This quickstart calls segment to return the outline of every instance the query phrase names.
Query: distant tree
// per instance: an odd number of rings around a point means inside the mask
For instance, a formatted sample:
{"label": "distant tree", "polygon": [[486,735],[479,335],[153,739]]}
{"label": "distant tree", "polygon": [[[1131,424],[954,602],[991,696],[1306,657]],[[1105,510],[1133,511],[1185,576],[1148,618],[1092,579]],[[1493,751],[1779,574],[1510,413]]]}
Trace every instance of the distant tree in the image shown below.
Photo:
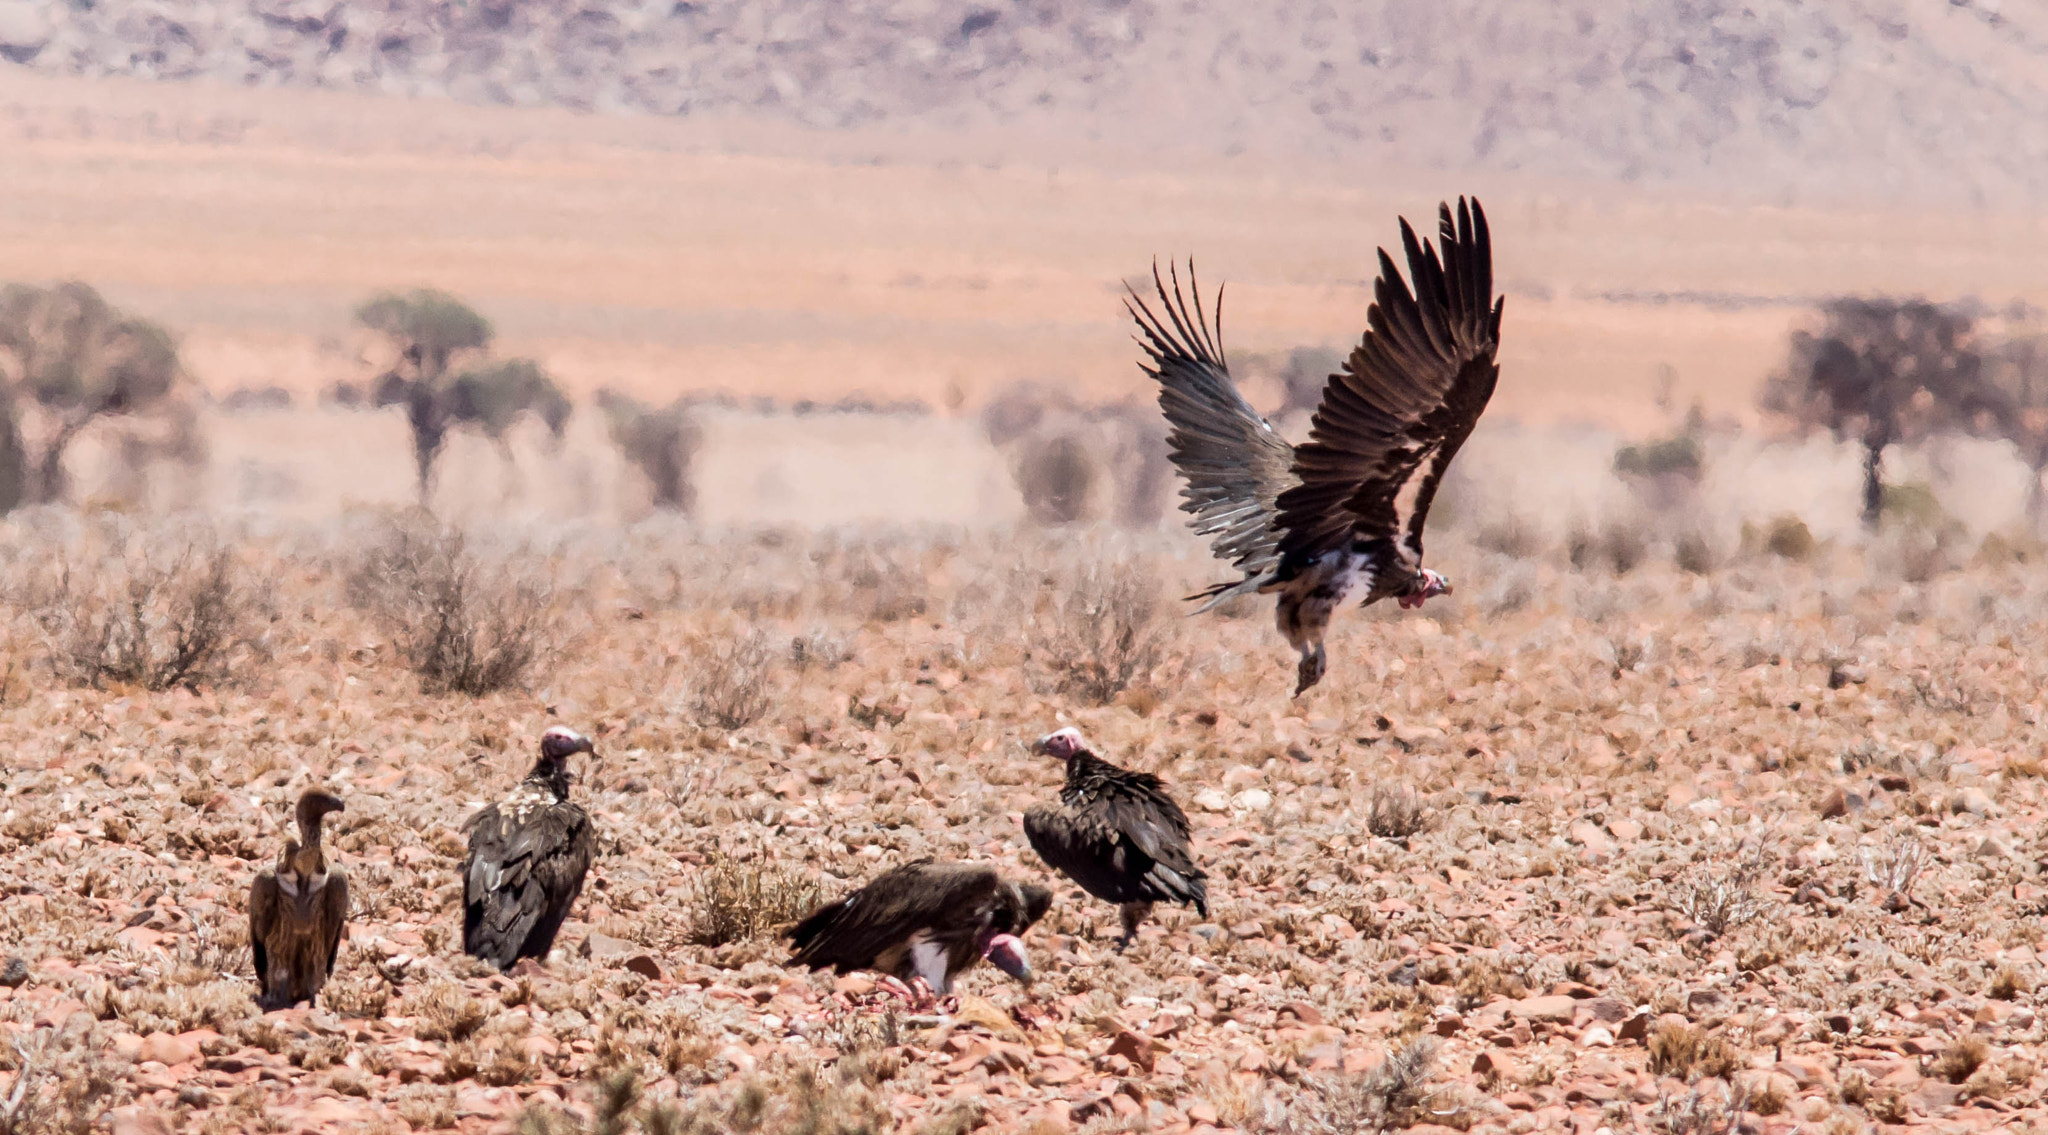
{"label": "distant tree", "polygon": [[91,424],[102,417],[149,412],[168,400],[182,372],[172,336],[156,323],[119,312],[88,285],[73,282],[44,287],[17,284],[0,288],[0,513],[24,504],[60,500],[66,488],[63,460],[69,446]]}
{"label": "distant tree", "polygon": [[[512,460],[507,434],[522,414],[531,412],[546,423],[554,437],[560,439],[572,409],[568,400],[537,363],[527,359],[490,360],[483,357],[494,335],[490,322],[457,298],[433,289],[417,289],[408,293],[384,293],[363,304],[355,313],[359,324],[384,335],[400,350],[397,364],[372,382],[371,399],[376,406],[403,406],[412,433],[419,497],[424,504],[431,492],[433,468],[451,428],[465,424],[476,427],[495,443],[509,466]],[[465,358],[471,364],[457,372],[454,366]]]}
{"label": "distant tree", "polygon": [[648,479],[655,506],[688,514],[695,510],[696,496],[692,469],[703,435],[682,399],[664,408],[651,407],[621,393],[603,389],[597,399],[606,416],[611,437],[628,461]]}
{"label": "distant tree", "polygon": [[2048,472],[2048,327],[2043,326],[2043,311],[2018,301],[2005,314],[2005,331],[1986,349],[1987,363],[1994,383],[2011,400],[2008,435],[2032,473],[2026,505],[2029,520],[2038,530],[2048,519],[2048,491],[2044,491],[2043,475]]}
{"label": "distant tree", "polygon": [[1828,300],[1822,307],[1824,326],[1818,334],[1802,330],[1793,332],[1787,367],[1768,381],[1759,399],[1762,408],[1804,429],[1825,428],[1841,439],[1856,437],[1864,447],[1863,518],[1875,528],[1883,509],[1882,456],[1891,445],[1948,430],[2001,433],[2012,421],[2012,400],[1990,380],[1975,344],[1972,318],[1961,310],[1924,301],[1877,297],[1845,297]]}

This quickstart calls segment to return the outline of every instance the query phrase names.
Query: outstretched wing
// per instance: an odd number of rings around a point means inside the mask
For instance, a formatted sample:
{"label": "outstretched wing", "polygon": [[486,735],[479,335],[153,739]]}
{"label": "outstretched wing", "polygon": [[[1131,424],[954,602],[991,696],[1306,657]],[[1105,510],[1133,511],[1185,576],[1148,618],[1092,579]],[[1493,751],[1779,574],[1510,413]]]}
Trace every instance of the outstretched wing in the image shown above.
{"label": "outstretched wing", "polygon": [[[1420,568],[1423,524],[1440,479],[1487,404],[1497,381],[1496,355],[1502,303],[1492,295],[1490,233],[1479,202],[1460,198],[1455,216],[1448,203],[1440,207],[1439,251],[1419,241],[1405,219],[1400,222],[1404,248],[1414,284],[1413,293],[1383,248],[1366,334],[1339,374],[1331,376],[1313,420],[1310,440],[1295,450],[1293,472],[1300,482],[1278,498],[1279,551],[1289,566],[1358,541],[1379,543],[1409,576]],[[1378,563],[1374,573],[1383,574],[1390,564]]]}
{"label": "outstretched wing", "polygon": [[[1190,526],[1199,534],[1213,537],[1211,547],[1217,558],[1233,562],[1249,580],[1264,576],[1276,561],[1275,499],[1295,481],[1290,471],[1295,451],[1245,401],[1228,372],[1221,347],[1220,288],[1213,323],[1204,312],[1190,262],[1191,305],[1173,270],[1171,291],[1154,266],[1155,289],[1166,319],[1162,320],[1134,290],[1125,303],[1141,332],[1139,340],[1149,360],[1140,366],[1160,384],[1159,403],[1169,423],[1170,453],[1185,481],[1182,509],[1195,517]],[[1202,594],[1220,597],[1242,585],[1224,585]]]}

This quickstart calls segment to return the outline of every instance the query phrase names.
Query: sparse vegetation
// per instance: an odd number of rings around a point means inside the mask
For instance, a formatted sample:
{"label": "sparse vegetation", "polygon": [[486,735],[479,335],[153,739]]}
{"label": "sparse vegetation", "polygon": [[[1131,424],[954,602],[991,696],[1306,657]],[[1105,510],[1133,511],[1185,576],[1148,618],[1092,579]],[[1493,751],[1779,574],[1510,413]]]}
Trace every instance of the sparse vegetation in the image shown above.
{"label": "sparse vegetation", "polygon": [[772,706],[768,681],[774,655],[764,632],[758,631],[699,644],[689,679],[689,704],[692,715],[699,721],[728,731],[739,729],[758,721]]}
{"label": "sparse vegetation", "polygon": [[151,690],[194,687],[249,675],[268,652],[269,591],[252,579],[233,551],[213,537],[138,537],[130,550],[118,547],[76,561],[62,554],[35,588],[33,615],[47,645],[47,656],[59,679],[100,688],[122,685]]}
{"label": "sparse vegetation", "polygon": [[750,858],[721,855],[713,857],[700,872],[693,892],[691,940],[701,945],[718,946],[765,936],[815,909],[823,900],[820,888],[813,878]]}
{"label": "sparse vegetation", "polygon": [[1106,704],[1154,669],[1163,659],[1166,635],[1161,624],[1161,599],[1155,581],[1130,561],[1087,562],[1072,572],[1048,578],[1031,626],[1029,651],[1046,684],[1057,691],[1097,704]]}
{"label": "sparse vegetation", "polygon": [[479,696],[520,685],[551,647],[557,623],[548,588],[507,561],[488,562],[471,550],[469,539],[457,529],[441,527],[423,516],[391,525],[352,566],[348,585],[352,604],[371,613],[393,637],[402,658],[429,692]]}
{"label": "sparse vegetation", "polygon": [[1730,1080],[1741,1064],[1738,1054],[1725,1038],[1691,1025],[1668,1023],[1657,1027],[1648,1037],[1649,1068],[1652,1072],[1689,1082],[1708,1077]]}
{"label": "sparse vegetation", "polygon": [[655,507],[690,514],[696,507],[696,489],[693,474],[694,463],[704,439],[686,401],[679,400],[664,408],[650,407],[629,396],[605,389],[596,398],[606,416],[610,437],[630,464],[646,479]]}
{"label": "sparse vegetation", "polygon": [[1404,1129],[1425,1121],[1440,1123],[1457,1116],[1459,1110],[1431,1080],[1438,1043],[1432,1038],[1421,1037],[1394,1048],[1382,1062],[1362,1074],[1312,1080],[1299,1089],[1269,1098],[1253,1129],[1273,1135],[1344,1135],[1355,1132],[1380,1132]]}

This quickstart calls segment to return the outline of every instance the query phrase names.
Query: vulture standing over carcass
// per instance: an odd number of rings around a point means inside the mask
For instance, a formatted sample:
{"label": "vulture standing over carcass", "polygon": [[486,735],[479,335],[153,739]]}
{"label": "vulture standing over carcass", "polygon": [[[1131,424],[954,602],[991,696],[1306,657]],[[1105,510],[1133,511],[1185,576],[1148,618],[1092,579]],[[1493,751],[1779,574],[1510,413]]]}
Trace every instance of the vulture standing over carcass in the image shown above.
{"label": "vulture standing over carcass", "polygon": [[301,1001],[313,1004],[334,966],[348,914],[348,888],[345,874],[327,863],[322,844],[323,819],[327,814],[345,810],[343,801],[330,793],[315,790],[302,793],[295,810],[299,838],[287,841],[273,870],[260,873],[251,885],[249,904],[249,937],[259,990],[258,1003],[266,1011],[289,1008]]}
{"label": "vulture standing over carcass", "polygon": [[1242,579],[1215,585],[1192,598],[1208,599],[1202,611],[1235,594],[1278,592],[1276,625],[1300,655],[1296,696],[1317,683],[1325,671],[1324,633],[1331,611],[1360,586],[1366,605],[1393,596],[1406,608],[1452,589],[1446,577],[1422,567],[1424,523],[1444,472],[1470,433],[1495,388],[1502,302],[1493,296],[1490,236],[1483,209],[1461,197],[1456,210],[1441,205],[1438,249],[1419,241],[1404,218],[1401,231],[1413,292],[1383,248],[1366,333],[1343,367],[1328,379],[1306,443],[1292,447],[1247,405],[1228,372],[1220,344],[1220,291],[1212,325],[1191,272],[1192,304],[1153,271],[1164,322],[1133,291],[1127,303],[1149,358],[1143,369],[1159,383],[1172,457],[1186,481],[1183,506],[1196,533],[1213,536],[1212,551],[1242,572]]}
{"label": "vulture standing over carcass", "polygon": [[955,976],[985,958],[1011,977],[1028,983],[1032,975],[1020,936],[1049,909],[1051,894],[1041,886],[1004,880],[992,867],[966,864],[940,864],[928,857],[893,868],[846,897],[822,906],[786,931],[794,946],[792,962],[816,969],[831,967],[840,974],[867,968],[909,982],[919,978],[938,996],[950,996]]}
{"label": "vulture standing over carcass", "polygon": [[1158,901],[1192,905],[1204,919],[1208,915],[1206,873],[1193,861],[1187,817],[1156,776],[1125,770],[1090,753],[1078,731],[1067,727],[1038,740],[1033,750],[1065,760],[1065,781],[1058,806],[1042,805],[1026,811],[1022,823],[1031,846],[1046,863],[1098,898],[1118,904],[1123,934],[1118,949],[1127,947]]}
{"label": "vulture standing over carcass", "polygon": [[567,799],[572,777],[567,760],[577,753],[594,753],[589,738],[558,725],[543,733],[539,758],[525,779],[502,800],[483,808],[465,824],[469,848],[464,867],[464,950],[505,970],[522,958],[545,959],[565,918],[581,890],[594,853],[595,831],[585,810]]}

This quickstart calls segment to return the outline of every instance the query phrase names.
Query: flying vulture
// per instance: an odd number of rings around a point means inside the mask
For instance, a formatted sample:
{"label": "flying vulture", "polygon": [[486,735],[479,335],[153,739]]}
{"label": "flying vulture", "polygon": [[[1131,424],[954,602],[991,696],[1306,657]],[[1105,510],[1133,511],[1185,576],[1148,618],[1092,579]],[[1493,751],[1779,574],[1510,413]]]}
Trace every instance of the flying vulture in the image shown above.
{"label": "flying vulture", "polygon": [[1048,911],[1052,894],[1041,886],[1004,880],[992,867],[963,864],[941,864],[928,857],[890,869],[848,896],[818,908],[786,932],[793,944],[792,962],[818,969],[829,967],[842,974],[861,968],[878,971],[908,982],[919,978],[938,996],[950,996],[955,975],[986,958],[1009,976],[1028,983],[1032,976],[1020,936]]}
{"label": "flying vulture", "polygon": [[1186,480],[1182,507],[1219,559],[1231,560],[1243,578],[1213,586],[1191,598],[1207,599],[1202,611],[1235,594],[1279,593],[1275,622],[1299,654],[1297,696],[1318,682],[1325,671],[1324,633],[1330,614],[1354,588],[1363,587],[1365,605],[1393,596],[1406,608],[1452,589],[1446,577],[1422,567],[1424,523],[1444,473],[1495,390],[1501,301],[1493,296],[1489,229],[1480,203],[1460,198],[1456,211],[1441,205],[1438,248],[1419,241],[1405,219],[1400,224],[1413,293],[1383,248],[1365,335],[1340,372],[1329,377],[1306,444],[1292,447],[1246,404],[1229,374],[1220,345],[1220,291],[1213,316],[1205,312],[1191,271],[1192,304],[1183,296],[1175,273],[1171,289],[1153,271],[1164,322],[1133,291],[1127,303],[1148,358],[1142,369],[1159,382],[1173,460]]}
{"label": "flying vulture", "polygon": [[1127,947],[1158,901],[1193,905],[1204,918],[1208,915],[1206,874],[1192,859],[1187,818],[1156,776],[1123,769],[1090,753],[1078,731],[1067,727],[1038,740],[1033,751],[1065,760],[1065,781],[1058,806],[1042,805],[1026,811],[1022,824],[1031,846],[1046,863],[1096,897],[1118,904],[1123,934],[1118,949]]}
{"label": "flying vulture", "polygon": [[583,883],[594,853],[595,834],[587,812],[567,799],[572,778],[567,760],[576,753],[594,753],[590,739],[559,725],[542,735],[539,758],[525,779],[501,801],[486,807],[465,823],[469,848],[464,867],[464,950],[505,970],[521,958],[544,960]]}
{"label": "flying vulture", "polygon": [[344,931],[348,907],[348,887],[344,873],[328,864],[322,848],[322,821],[328,813],[344,811],[343,801],[332,794],[316,790],[303,793],[294,809],[300,836],[287,840],[273,870],[260,873],[252,884],[249,901],[249,937],[259,990],[258,1003],[266,1011],[289,1008],[302,1001],[312,1003],[332,971]]}

